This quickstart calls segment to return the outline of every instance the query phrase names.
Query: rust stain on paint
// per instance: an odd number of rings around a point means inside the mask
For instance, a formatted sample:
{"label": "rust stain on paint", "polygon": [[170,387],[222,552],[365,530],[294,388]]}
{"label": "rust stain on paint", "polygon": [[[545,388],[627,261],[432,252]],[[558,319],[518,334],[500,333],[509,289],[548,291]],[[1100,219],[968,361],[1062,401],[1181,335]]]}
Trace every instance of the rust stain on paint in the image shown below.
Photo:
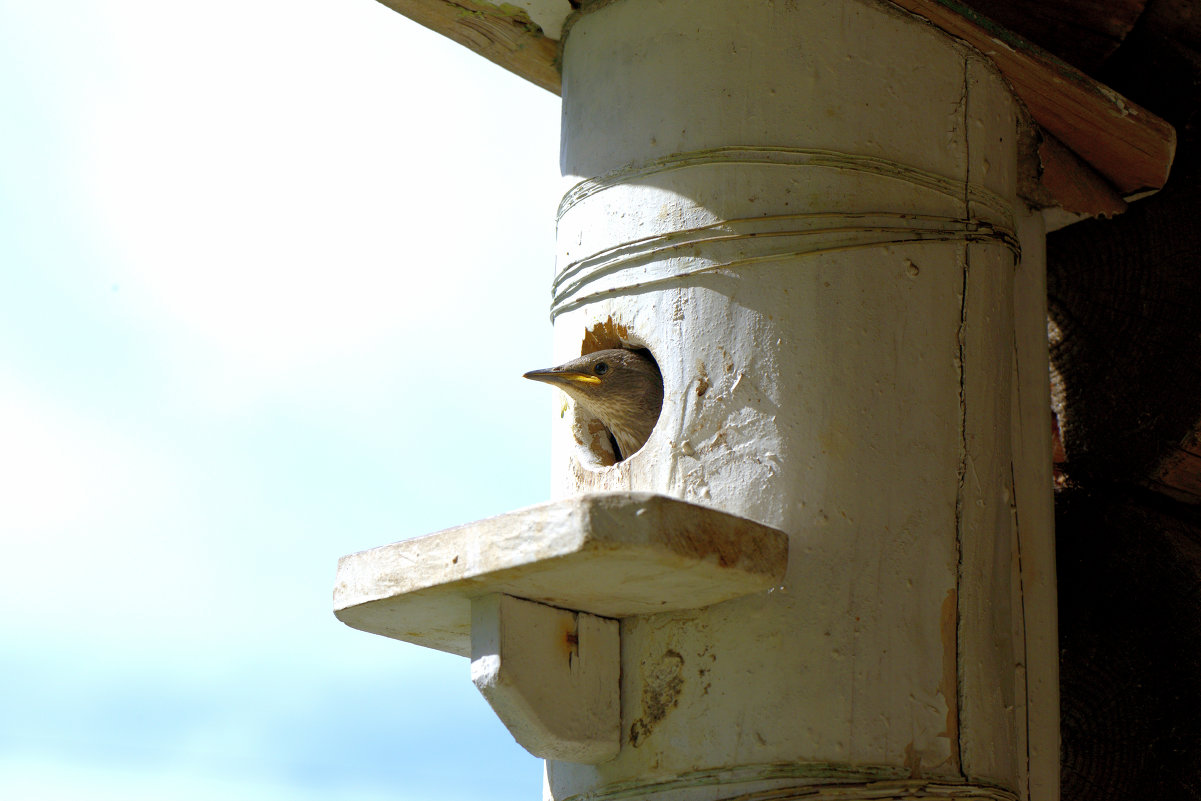
{"label": "rust stain on paint", "polygon": [[949,762],[955,770],[959,770],[958,716],[957,637],[958,612],[956,588],[950,588],[941,606],[940,617],[940,632],[943,651],[942,660],[942,677],[939,689],[947,705],[947,710],[945,730],[940,735],[948,738],[950,749]]}
{"label": "rust stain on paint", "polygon": [[914,779],[920,778],[921,774],[921,754],[916,752],[912,739],[905,747],[904,752],[905,753],[904,766],[910,770],[909,778]]}
{"label": "rust stain on paint", "polygon": [[562,650],[562,655],[569,667],[579,655],[578,614],[564,615],[560,621],[560,631],[559,644]]}
{"label": "rust stain on paint", "polygon": [[658,660],[651,664],[643,662],[641,671],[642,685],[642,711],[640,717],[631,724],[629,732],[629,743],[636,748],[644,738],[650,735],[659,722],[663,720],[671,709],[677,707],[683,690],[684,682],[683,676],[684,660],[680,653],[669,648]]}

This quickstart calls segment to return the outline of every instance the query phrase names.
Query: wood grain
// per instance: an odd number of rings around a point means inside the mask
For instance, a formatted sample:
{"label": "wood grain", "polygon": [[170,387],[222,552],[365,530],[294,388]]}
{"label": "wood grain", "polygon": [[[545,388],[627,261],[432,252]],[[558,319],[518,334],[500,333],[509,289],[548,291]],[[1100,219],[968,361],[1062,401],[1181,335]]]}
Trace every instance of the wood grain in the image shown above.
{"label": "wood grain", "polygon": [[549,91],[559,94],[561,79],[558,68],[558,42],[545,36],[522,12],[503,13],[498,6],[466,0],[379,0],[382,4],[476,52],[497,64]]}
{"label": "wood grain", "polygon": [[1047,195],[1064,211],[1096,217],[1111,217],[1124,212],[1128,206],[1112,185],[1055,138],[1044,133],[1038,149],[1042,167],[1041,184]]}

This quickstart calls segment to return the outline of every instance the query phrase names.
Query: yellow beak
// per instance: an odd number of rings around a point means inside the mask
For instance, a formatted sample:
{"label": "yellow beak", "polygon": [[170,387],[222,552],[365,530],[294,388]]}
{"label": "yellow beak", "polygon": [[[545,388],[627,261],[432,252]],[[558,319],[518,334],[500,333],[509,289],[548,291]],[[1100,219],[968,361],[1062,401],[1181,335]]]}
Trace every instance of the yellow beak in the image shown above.
{"label": "yellow beak", "polygon": [[601,383],[602,378],[588,373],[570,371],[536,370],[525,373],[523,377],[533,380],[551,383],[586,385],[596,385]]}

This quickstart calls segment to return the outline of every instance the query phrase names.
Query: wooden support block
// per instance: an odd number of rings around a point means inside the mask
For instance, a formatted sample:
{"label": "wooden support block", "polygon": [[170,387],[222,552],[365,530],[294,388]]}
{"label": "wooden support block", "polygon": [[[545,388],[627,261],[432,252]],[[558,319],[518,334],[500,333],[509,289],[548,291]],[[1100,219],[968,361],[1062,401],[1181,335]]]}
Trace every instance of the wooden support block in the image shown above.
{"label": "wooden support block", "polygon": [[1042,165],[1041,183],[1049,201],[1067,213],[1095,217],[1111,217],[1123,213],[1127,207],[1126,202],[1112,186],[1074,153],[1045,132],[1037,151]]}
{"label": "wooden support block", "polygon": [[588,764],[604,762],[617,755],[620,744],[620,666],[619,627],[616,620],[560,609],[496,593],[476,598],[471,605],[471,679],[518,743],[536,757]]}

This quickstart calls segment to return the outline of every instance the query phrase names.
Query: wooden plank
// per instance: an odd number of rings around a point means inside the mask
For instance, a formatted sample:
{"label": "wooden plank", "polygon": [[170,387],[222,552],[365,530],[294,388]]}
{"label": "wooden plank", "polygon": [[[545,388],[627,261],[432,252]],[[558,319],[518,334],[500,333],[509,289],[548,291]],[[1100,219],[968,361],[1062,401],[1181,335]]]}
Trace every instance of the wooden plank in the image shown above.
{"label": "wooden plank", "polygon": [[1061,60],[954,0],[892,0],[895,4],[926,19],[948,33],[967,42],[992,59],[1040,126],[1091,165],[1124,195],[1162,187],[1167,179],[1175,150],[1175,131],[1169,124],[1087,76]]}
{"label": "wooden plank", "polygon": [[524,11],[511,7],[467,0],[379,0],[382,4],[476,52],[497,64],[545,89],[558,94],[561,80],[558,67],[559,42],[543,35],[540,29],[529,20]]}
{"label": "wooden plank", "polygon": [[339,563],[334,595],[335,615],[350,627],[461,655],[470,655],[472,600],[495,592],[566,609],[611,618],[697,608],[768,589],[781,583],[787,566],[788,538],[783,532],[721,511],[650,493],[619,492],[593,494],[547,503],[343,557]]}

